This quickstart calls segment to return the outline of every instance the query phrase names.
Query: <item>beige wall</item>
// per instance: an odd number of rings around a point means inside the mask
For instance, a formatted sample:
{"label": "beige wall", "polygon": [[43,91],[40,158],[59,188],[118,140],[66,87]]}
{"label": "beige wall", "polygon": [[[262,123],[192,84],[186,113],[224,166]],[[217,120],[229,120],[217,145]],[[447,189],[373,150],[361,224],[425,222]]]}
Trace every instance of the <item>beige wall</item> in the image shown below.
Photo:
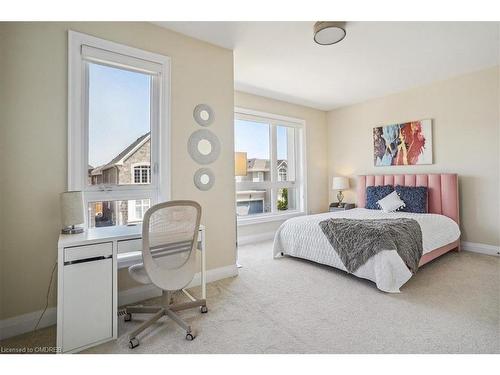
{"label": "beige wall", "polygon": [[[328,112],[329,175],[344,175],[353,177],[359,174],[410,173],[431,173],[450,172],[459,173],[460,204],[462,240],[499,246],[499,215],[498,211],[499,189],[499,68],[495,67],[415,89]],[[402,167],[373,167],[372,127],[381,125],[428,118],[433,119],[433,141],[434,165]],[[346,201],[354,201],[355,188],[346,195]]]}
{"label": "beige wall", "polygon": [[[241,92],[236,90],[234,100],[235,106],[238,107],[297,118],[305,120],[306,124],[306,150],[307,172],[307,197],[308,213],[314,213],[325,212],[328,208],[327,152],[327,137],[326,112],[311,108]],[[273,231],[278,228],[281,222],[270,223],[242,226],[238,228],[238,236],[242,236]]]}
{"label": "beige wall", "polygon": [[[51,269],[56,259],[56,246],[60,224],[58,194],[66,189],[67,171],[67,30],[71,29],[135,47],[170,56],[172,60],[171,91],[172,153],[172,199],[196,199],[203,207],[202,221],[207,227],[207,263],[209,269],[235,264],[233,124],[233,52],[145,23],[111,23],[0,23],[1,44],[0,49],[5,54],[0,71],[0,88],[2,100],[1,125],[2,170],[0,227],[4,235],[1,244],[1,289],[2,294],[0,319],[38,310],[43,307]],[[211,165],[216,177],[214,189],[202,193],[194,187],[192,177],[198,166],[187,154],[187,141],[190,134],[199,128],[192,119],[193,107],[199,103],[208,103],[215,109],[217,121],[210,127],[220,138],[222,149],[219,159]],[[50,302],[51,306],[55,305],[54,287]]]}
{"label": "beige wall", "polygon": [[[3,161],[4,159],[4,154],[6,134],[4,131],[2,113],[5,113],[6,95],[6,91],[1,89],[4,83],[2,72],[5,65],[5,49],[1,48],[5,43],[5,33],[1,22],[0,25],[0,220],[4,213],[3,207],[4,195],[4,184],[5,180],[4,176],[5,170]],[[2,315],[3,288],[4,282],[4,272],[5,264],[3,251],[4,247],[4,230],[1,220],[0,223],[0,320]]]}

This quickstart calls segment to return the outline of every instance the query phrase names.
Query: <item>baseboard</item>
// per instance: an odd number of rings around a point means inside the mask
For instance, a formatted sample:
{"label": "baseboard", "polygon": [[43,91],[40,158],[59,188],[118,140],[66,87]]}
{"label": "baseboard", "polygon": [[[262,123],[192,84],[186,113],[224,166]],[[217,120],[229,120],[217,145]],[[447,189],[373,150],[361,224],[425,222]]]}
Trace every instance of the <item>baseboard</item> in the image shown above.
{"label": "baseboard", "polygon": [[461,249],[467,251],[484,254],[496,256],[500,256],[500,247],[492,245],[462,241],[461,242]]}
{"label": "baseboard", "polygon": [[[0,340],[19,335],[33,330],[43,310],[37,311],[5,319],[0,321]],[[161,290],[153,285],[145,285],[118,292],[118,305],[120,306],[135,303],[147,299],[156,297],[161,295]],[[214,269],[208,270],[206,275],[207,283],[230,277],[238,276],[238,269],[236,264]],[[57,324],[57,307],[52,307],[47,309],[38,327],[42,328]],[[201,274],[197,273],[188,287],[189,288],[197,286],[201,284]]]}
{"label": "baseboard", "polygon": [[[124,290],[119,292],[118,297],[118,306],[122,306],[134,303],[151,298],[161,296],[162,293],[160,289],[154,285],[150,284]],[[236,265],[231,265],[209,270],[207,272],[206,278],[208,283],[230,277],[238,276],[238,269]],[[201,285],[201,273],[197,273],[187,288],[190,288]]]}
{"label": "baseboard", "polygon": [[[33,312],[24,314],[5,319],[0,321],[0,340],[15,336],[32,331],[41,315],[43,310]],[[57,318],[57,307],[49,307],[46,311],[38,327],[40,329],[56,324]]]}
{"label": "baseboard", "polygon": [[246,235],[238,236],[238,245],[244,245],[267,241],[274,239],[274,238],[276,231],[268,231],[270,232],[258,233],[260,234]]}
{"label": "baseboard", "polygon": [[[234,265],[230,265],[213,269],[207,271],[206,277],[207,283],[208,283],[223,279],[236,276],[238,275],[238,269],[236,264],[232,264]],[[201,273],[197,273],[188,287],[189,288],[201,285]]]}
{"label": "baseboard", "polygon": [[147,285],[143,285],[118,292],[118,306],[122,306],[132,304],[144,300],[160,296],[162,295],[161,289],[152,284]]}

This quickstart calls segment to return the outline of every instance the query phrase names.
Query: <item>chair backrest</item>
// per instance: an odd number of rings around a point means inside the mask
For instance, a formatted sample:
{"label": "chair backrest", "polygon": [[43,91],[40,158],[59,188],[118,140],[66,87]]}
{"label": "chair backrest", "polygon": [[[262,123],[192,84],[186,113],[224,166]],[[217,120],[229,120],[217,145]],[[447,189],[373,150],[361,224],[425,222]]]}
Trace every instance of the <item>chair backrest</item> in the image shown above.
{"label": "chair backrest", "polygon": [[196,271],[196,250],[201,214],[201,207],[197,202],[184,200],[166,202],[155,205],[146,211],[143,221],[143,243],[142,254],[144,267],[149,277],[154,284],[164,290],[172,291],[179,290],[187,286],[192,280]]}

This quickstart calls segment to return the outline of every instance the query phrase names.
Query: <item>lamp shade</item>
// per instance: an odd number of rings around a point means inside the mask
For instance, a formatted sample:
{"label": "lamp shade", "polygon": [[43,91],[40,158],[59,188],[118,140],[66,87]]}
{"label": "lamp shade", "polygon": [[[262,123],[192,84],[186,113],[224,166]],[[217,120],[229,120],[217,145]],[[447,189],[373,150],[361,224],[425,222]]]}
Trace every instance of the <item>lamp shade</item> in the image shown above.
{"label": "lamp shade", "polygon": [[235,176],[246,176],[247,174],[247,153],[245,152],[235,152]]}
{"label": "lamp shade", "polygon": [[60,198],[61,202],[61,215],[63,227],[69,227],[75,225],[81,224],[85,222],[84,210],[83,199],[83,195],[81,191],[71,191],[62,193],[61,194]]}
{"label": "lamp shade", "polygon": [[349,179],[346,177],[333,177],[332,184],[332,190],[345,190],[349,189]]}

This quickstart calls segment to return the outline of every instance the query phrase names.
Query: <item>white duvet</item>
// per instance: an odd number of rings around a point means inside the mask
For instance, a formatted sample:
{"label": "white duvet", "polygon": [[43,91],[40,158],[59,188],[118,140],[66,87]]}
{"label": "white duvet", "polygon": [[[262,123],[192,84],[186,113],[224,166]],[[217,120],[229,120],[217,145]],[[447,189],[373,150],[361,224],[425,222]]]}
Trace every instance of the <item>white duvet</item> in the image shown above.
{"label": "white duvet", "polygon": [[[456,222],[446,216],[435,214],[420,214],[399,212],[391,213],[385,213],[379,210],[371,210],[362,208],[350,209],[352,210],[296,217],[288,220],[281,225],[275,236],[273,249],[275,257],[279,256],[282,252],[287,255],[306,259],[347,271],[336,252],[320,228],[319,222],[329,218],[370,219],[397,218],[411,218],[416,220],[421,227],[423,239],[423,250],[424,254],[455,241],[460,237],[460,230]],[[358,277],[368,279],[376,283],[378,289],[387,292],[398,293],[400,288],[413,276],[395,250],[382,251],[371,258],[353,274]]]}

